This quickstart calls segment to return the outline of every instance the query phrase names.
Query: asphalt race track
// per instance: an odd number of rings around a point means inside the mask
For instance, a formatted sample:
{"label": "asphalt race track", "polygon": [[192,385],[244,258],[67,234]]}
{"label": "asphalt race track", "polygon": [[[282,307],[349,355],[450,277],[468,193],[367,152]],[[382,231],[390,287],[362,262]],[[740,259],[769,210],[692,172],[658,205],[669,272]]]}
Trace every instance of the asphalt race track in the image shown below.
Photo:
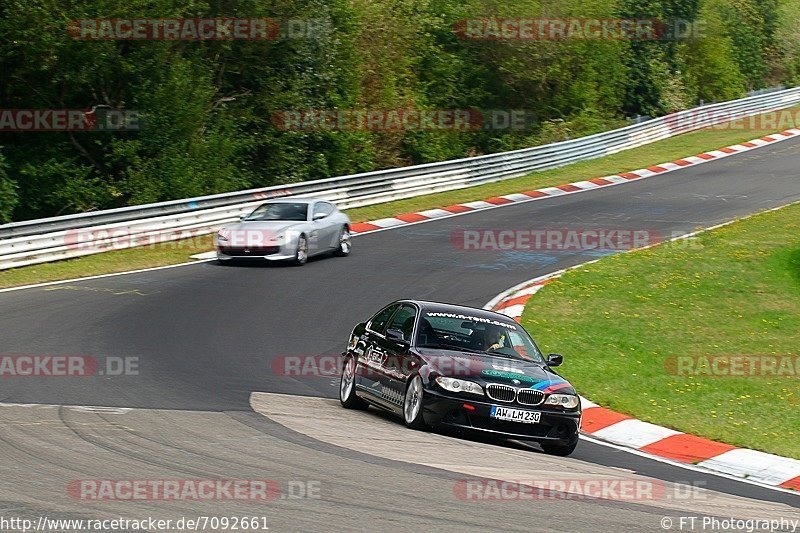
{"label": "asphalt race track", "polygon": [[[343,530],[400,531],[413,524],[415,529],[552,531],[623,531],[662,531],[661,517],[706,514],[722,516],[800,518],[800,496],[680,468],[584,440],[571,458],[552,458],[521,444],[502,445],[410,431],[378,414],[344,412],[334,401],[338,377],[287,377],[279,371],[281,356],[339,355],[353,325],[393,299],[408,297],[482,306],[499,292],[527,279],[601,256],[590,252],[520,252],[462,251],[451,245],[452,232],[467,229],[648,229],[669,237],[800,200],[800,140],[789,140],[743,154],[623,185],[504,207],[356,237],[350,258],[320,258],[301,268],[270,265],[231,267],[209,263],[0,293],[0,355],[51,354],[138,358],[139,375],[47,378],[0,377],[0,515],[64,517],[235,515],[265,516],[272,530]],[[704,497],[686,501],[578,501],[472,502],[459,500],[453,485],[466,478],[519,479],[581,475],[634,476],[666,483],[689,483],[703,488]],[[115,502],[75,500],[65,489],[71,481],[83,479],[272,479],[284,487],[301,480],[319,483],[321,499],[280,498],[271,502]],[[580,355],[565,353],[564,373],[569,374],[569,360]],[[120,407],[126,409],[98,409],[74,406]]]}

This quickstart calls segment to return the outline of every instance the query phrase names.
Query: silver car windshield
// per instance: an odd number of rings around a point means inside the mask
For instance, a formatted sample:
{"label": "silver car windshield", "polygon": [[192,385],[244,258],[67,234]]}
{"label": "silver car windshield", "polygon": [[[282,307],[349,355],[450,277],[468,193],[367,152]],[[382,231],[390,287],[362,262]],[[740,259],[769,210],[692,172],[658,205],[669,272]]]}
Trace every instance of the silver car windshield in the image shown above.
{"label": "silver car windshield", "polygon": [[530,337],[521,326],[506,322],[471,316],[466,314],[425,312],[420,320],[416,341],[418,347],[458,350],[467,352],[486,353],[497,356],[504,356],[510,359],[518,359],[537,362],[545,362],[541,352]]}
{"label": "silver car windshield", "polygon": [[244,219],[248,221],[307,221],[308,203],[271,202],[263,204],[258,207]]}

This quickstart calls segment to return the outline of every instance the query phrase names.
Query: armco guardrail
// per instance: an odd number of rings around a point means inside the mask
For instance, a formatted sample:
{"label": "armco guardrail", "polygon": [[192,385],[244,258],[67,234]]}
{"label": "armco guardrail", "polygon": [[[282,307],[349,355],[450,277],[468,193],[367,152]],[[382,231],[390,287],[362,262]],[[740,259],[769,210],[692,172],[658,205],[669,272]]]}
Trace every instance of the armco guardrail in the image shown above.
{"label": "armco guardrail", "polygon": [[691,131],[745,117],[786,108],[800,103],[800,87],[760,94],[737,100],[704,106],[635,124],[615,130],[561,142],[508,152],[442,162],[201,197],[37,220],[0,225],[0,270],[96,253],[146,243],[150,239],[166,241],[212,232],[268,198],[291,196],[310,196],[330,200],[342,208],[351,208],[494,182],[611,154]]}

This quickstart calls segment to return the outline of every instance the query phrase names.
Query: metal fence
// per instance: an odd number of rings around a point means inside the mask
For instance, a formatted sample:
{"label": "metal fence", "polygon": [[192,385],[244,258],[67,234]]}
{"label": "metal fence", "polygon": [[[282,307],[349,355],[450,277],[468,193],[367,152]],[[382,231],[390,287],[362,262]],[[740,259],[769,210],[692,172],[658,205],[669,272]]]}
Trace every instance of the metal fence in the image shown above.
{"label": "metal fence", "polygon": [[489,155],[269,187],[159,203],[0,225],[0,270],[91,254],[150,242],[176,240],[191,235],[210,233],[220,226],[232,221],[268,198],[292,196],[318,197],[328,200],[346,209],[490,183],[612,154],[691,131],[762,113],[783,109],[800,103],[800,87],[759,94],[742,99],[708,105],[645,121],[610,131],[556,143]]}

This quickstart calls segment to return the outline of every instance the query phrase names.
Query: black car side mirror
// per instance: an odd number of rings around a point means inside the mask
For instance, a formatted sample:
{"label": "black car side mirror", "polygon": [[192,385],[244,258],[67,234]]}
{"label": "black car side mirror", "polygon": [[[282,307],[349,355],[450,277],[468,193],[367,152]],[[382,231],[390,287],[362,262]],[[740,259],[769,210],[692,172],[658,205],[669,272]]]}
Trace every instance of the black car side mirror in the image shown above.
{"label": "black car side mirror", "polygon": [[551,367],[560,366],[563,362],[563,356],[560,354],[548,354],[547,359],[547,365]]}
{"label": "black car side mirror", "polygon": [[410,346],[410,342],[406,340],[404,336],[402,331],[395,329],[388,329],[386,332],[386,337],[388,340],[396,342],[405,346]]}

